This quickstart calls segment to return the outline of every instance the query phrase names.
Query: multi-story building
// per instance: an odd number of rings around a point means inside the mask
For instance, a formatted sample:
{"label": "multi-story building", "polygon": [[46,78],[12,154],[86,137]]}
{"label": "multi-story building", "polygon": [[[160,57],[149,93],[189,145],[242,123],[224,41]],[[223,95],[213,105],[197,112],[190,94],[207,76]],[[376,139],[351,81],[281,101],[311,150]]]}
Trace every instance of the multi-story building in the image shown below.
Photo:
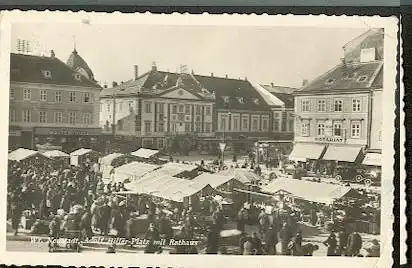
{"label": "multi-story building", "polygon": [[90,146],[97,141],[98,135],[100,135],[99,120],[99,102],[100,86],[94,81],[93,74],[87,64],[74,50],[67,64],[59,60],[52,51],[50,57],[18,54],[11,54],[10,63],[10,86],[9,109],[9,148],[23,147],[33,149],[42,149],[47,150],[48,147],[59,148],[66,151],[71,151],[82,146]]}
{"label": "multi-story building", "polygon": [[380,153],[381,148],[382,118],[381,107],[382,103],[383,77],[383,32],[379,30],[372,31],[357,38],[345,46],[345,56],[340,64],[300,89],[294,92],[295,98],[295,143],[290,158],[303,161],[309,159],[330,161],[357,162],[361,161],[367,152]]}
{"label": "multi-story building", "polygon": [[[224,141],[227,145],[227,149],[246,150],[259,140],[281,139],[274,134],[279,132],[290,132],[288,136],[290,141],[292,140],[291,129],[280,128],[276,133],[272,132],[274,107],[269,105],[262,91],[276,98],[264,89],[259,89],[251,84],[247,79],[230,79],[226,77],[205,76],[184,72],[176,73],[159,71],[154,64],[151,71],[139,76],[137,72],[138,68],[135,66],[135,78],[124,83],[116,84],[111,88],[105,88],[101,95],[101,119],[100,123],[106,133],[118,140],[127,140],[126,147],[132,139],[136,146],[152,147],[159,149],[170,149],[176,137],[190,136],[196,141],[194,148],[204,151],[212,151],[217,150],[219,142]],[[174,147],[181,147],[193,143],[184,138],[182,142]],[[284,106],[283,102],[279,101],[279,106]]]}
{"label": "multi-story building", "polygon": [[201,139],[213,136],[213,127],[212,123],[214,100],[214,95],[201,85],[192,74],[186,72],[176,73],[158,71],[154,64],[151,71],[139,76],[137,72],[137,66],[135,66],[135,79],[118,85],[114,84],[113,88],[105,88],[102,92],[100,103],[101,107],[101,125],[106,133],[113,135],[117,139],[133,140],[137,147],[142,146],[148,148],[176,150],[188,147],[193,147]]}

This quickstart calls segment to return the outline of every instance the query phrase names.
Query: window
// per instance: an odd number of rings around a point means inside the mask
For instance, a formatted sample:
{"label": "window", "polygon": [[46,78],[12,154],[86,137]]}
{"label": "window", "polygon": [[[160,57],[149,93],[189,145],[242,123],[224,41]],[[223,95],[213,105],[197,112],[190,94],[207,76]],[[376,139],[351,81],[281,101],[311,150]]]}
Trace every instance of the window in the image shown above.
{"label": "window", "polygon": [[324,136],[325,132],[325,124],[323,123],[318,123],[318,133],[317,131],[318,136]]}
{"label": "window", "polygon": [[209,123],[208,121],[205,125],[205,131],[206,133],[210,133],[212,130],[210,121]]}
{"label": "window", "polygon": [[196,115],[202,114],[201,113],[201,106],[197,105],[196,108]]}
{"label": "window", "polygon": [[206,116],[210,116],[211,114],[211,107],[210,106],[206,106],[206,113],[205,111],[206,115]]}
{"label": "window", "polygon": [[289,119],[288,121],[289,127],[288,125],[289,129],[289,132],[293,132],[294,130],[294,120],[293,119]]}
{"label": "window", "polygon": [[57,91],[56,93],[55,91],[55,102],[60,103],[62,102],[62,93],[61,91]]}
{"label": "window", "polygon": [[302,123],[301,126],[301,135],[304,136],[309,136],[309,123]]}
{"label": "window", "polygon": [[326,110],[326,101],[324,100],[318,100],[318,112],[325,112]]}
{"label": "window", "polygon": [[145,113],[151,113],[151,103],[149,102],[145,102]]}
{"label": "window", "polygon": [[244,100],[243,97],[239,97],[237,98],[239,103],[244,104]]}
{"label": "window", "polygon": [[253,102],[257,105],[259,105],[259,99],[255,98],[254,100],[253,98]]}
{"label": "window", "polygon": [[190,107],[191,109],[190,105],[185,105],[185,113],[187,114],[191,114],[191,112],[190,109],[191,111]]}
{"label": "window", "polygon": [[158,131],[160,132],[164,132],[164,122],[162,119],[160,122],[159,120]]}
{"label": "window", "polygon": [[184,105],[179,105],[179,113],[183,113],[184,111]]}
{"label": "window", "polygon": [[31,100],[31,89],[24,89],[23,92],[23,99],[26,100]]}
{"label": "window", "polygon": [[158,149],[163,149],[164,145],[164,140],[163,139],[159,139],[158,142]]}
{"label": "window", "polygon": [[195,125],[195,132],[201,132],[201,122],[196,122]]}
{"label": "window", "polygon": [[356,80],[359,82],[365,82],[367,80],[367,76],[363,75],[361,76]]}
{"label": "window", "polygon": [[222,98],[225,103],[229,103],[229,96],[222,96]]}
{"label": "window", "polygon": [[302,103],[302,112],[309,112],[310,110],[310,101],[308,100],[303,100]]}
{"label": "window", "polygon": [[29,110],[23,110],[23,122],[31,122],[31,111]]}
{"label": "window", "polygon": [[69,124],[75,124],[76,122],[75,116],[76,118],[76,113],[74,112],[69,112]]}
{"label": "window", "polygon": [[248,118],[243,118],[242,121],[242,126],[244,129],[248,129]]}
{"label": "window", "polygon": [[325,83],[326,85],[330,85],[334,83],[335,81],[335,79],[328,79]]}
{"label": "window", "polygon": [[226,116],[222,116],[221,119],[220,126],[220,130],[224,131],[225,129],[226,131]]}
{"label": "window", "polygon": [[158,103],[158,113],[160,114],[164,114],[164,103]]}
{"label": "window", "polygon": [[55,123],[57,123],[61,124],[62,122],[62,112],[56,112],[55,115]]}
{"label": "window", "polygon": [[133,112],[133,101],[128,101],[128,106],[129,112]]}
{"label": "window", "polygon": [[183,121],[184,119],[184,114],[178,114],[178,119],[179,121]]}
{"label": "window", "polygon": [[151,121],[145,121],[144,123],[145,127],[145,131],[146,133],[151,132]]}
{"label": "window", "polygon": [[69,92],[69,101],[71,102],[75,102],[76,100],[76,93],[74,92]]}
{"label": "window", "polygon": [[360,112],[361,110],[361,100],[359,99],[353,99],[352,102],[352,111],[355,112]]}
{"label": "window", "polygon": [[177,105],[172,105],[172,113],[175,114],[177,113]]}
{"label": "window", "polygon": [[342,123],[338,121],[339,122],[334,122],[333,127],[333,134],[334,136],[338,136],[341,137],[342,135]]}
{"label": "window", "polygon": [[40,100],[43,101],[47,101],[47,94],[46,90],[41,90],[40,93]]}
{"label": "window", "polygon": [[280,131],[280,119],[278,118],[274,118],[274,125],[273,127],[274,131]]}
{"label": "window", "polygon": [[355,121],[351,123],[351,137],[354,138],[360,138],[360,122]]}
{"label": "window", "polygon": [[239,118],[235,117],[237,118],[233,118],[233,126],[234,130],[238,130],[239,126]]}
{"label": "window", "polygon": [[14,100],[14,89],[10,89],[9,96],[10,100]]}
{"label": "window", "polygon": [[46,121],[46,112],[44,111],[40,111],[39,114],[39,119],[40,123],[45,123]]}
{"label": "window", "polygon": [[88,103],[91,102],[90,93],[89,92],[85,92],[84,95],[84,103]]}
{"label": "window", "polygon": [[50,70],[42,70],[43,77],[47,79],[51,79],[52,78],[52,74]]}
{"label": "window", "polygon": [[89,113],[85,113],[83,116],[83,124],[87,125],[90,124],[91,124],[91,114]]}
{"label": "window", "polygon": [[335,100],[334,107],[334,111],[337,112],[341,112],[343,107],[343,101],[341,100]]}
{"label": "window", "polygon": [[267,120],[266,118],[262,120],[262,129],[266,130],[267,128],[268,130],[268,118]]}
{"label": "window", "polygon": [[81,81],[81,75],[77,73],[74,75],[76,80]]}
{"label": "window", "polygon": [[253,119],[252,122],[252,129],[255,131],[259,130],[258,129],[258,119]]}
{"label": "window", "polygon": [[9,118],[10,122],[14,122],[18,121],[16,119],[16,111],[15,109],[11,109],[9,112]]}
{"label": "window", "polygon": [[186,122],[185,125],[185,132],[190,132],[191,131],[190,128],[190,123]]}

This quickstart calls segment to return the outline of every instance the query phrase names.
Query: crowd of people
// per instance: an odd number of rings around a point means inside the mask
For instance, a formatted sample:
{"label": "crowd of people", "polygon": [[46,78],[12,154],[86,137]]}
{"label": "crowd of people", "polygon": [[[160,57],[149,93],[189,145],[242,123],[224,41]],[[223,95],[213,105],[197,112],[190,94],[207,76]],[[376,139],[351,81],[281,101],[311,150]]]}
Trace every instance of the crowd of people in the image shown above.
{"label": "crowd of people", "polygon": [[[277,255],[310,256],[320,247],[313,243],[304,243],[302,231],[299,227],[299,222],[304,221],[308,215],[312,225],[322,225],[325,218],[333,217],[329,211],[313,207],[309,208],[293,206],[287,202],[272,201],[267,204],[246,203],[236,209],[237,213],[225,213],[220,201],[213,198],[212,193],[191,200],[190,204],[167,202],[148,196],[122,196],[117,193],[127,191],[123,183],[104,182],[95,164],[88,161],[78,166],[61,163],[52,163],[16,162],[8,161],[8,193],[7,212],[12,224],[12,228],[17,236],[22,216],[29,216],[36,220],[32,228],[33,232],[47,232],[50,237],[58,238],[73,230],[77,232],[78,237],[83,240],[96,236],[109,237],[122,237],[131,241],[138,236],[150,241],[144,248],[145,253],[161,253],[163,249],[155,241],[162,239],[202,240],[207,254],[228,254],[230,247],[220,235],[226,224],[235,223],[240,236],[236,244],[236,254],[247,255]],[[362,237],[356,232],[347,228],[341,229],[332,228],[328,237],[323,243],[327,248],[327,256],[358,256],[362,245]],[[200,248],[192,245],[178,245],[170,252],[178,254],[194,254],[199,253]],[[375,241],[369,256],[379,255],[379,243]],[[250,226],[258,226],[257,230],[248,230]],[[262,172],[255,167],[256,174]],[[218,170],[222,165],[214,165]]]}

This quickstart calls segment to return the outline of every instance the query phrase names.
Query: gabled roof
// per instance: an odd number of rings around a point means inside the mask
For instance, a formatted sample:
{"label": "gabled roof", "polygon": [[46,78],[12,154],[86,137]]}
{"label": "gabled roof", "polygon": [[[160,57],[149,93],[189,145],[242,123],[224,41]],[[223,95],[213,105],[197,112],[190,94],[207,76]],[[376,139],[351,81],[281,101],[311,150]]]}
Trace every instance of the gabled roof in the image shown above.
{"label": "gabled roof", "polygon": [[32,150],[24,148],[20,148],[13,151],[8,154],[8,160],[15,161],[20,161],[37,155],[41,155],[39,152]]}
{"label": "gabled roof", "polygon": [[144,148],[141,148],[136,151],[132,152],[131,155],[142,158],[149,159],[149,158],[154,156],[160,152],[157,150],[148,149]]}
{"label": "gabled roof", "polygon": [[92,149],[81,148],[79,149],[74,151],[70,153],[70,156],[79,156],[84,155],[93,151]]}
{"label": "gabled roof", "polygon": [[84,59],[79,55],[76,49],[74,49],[68,59],[66,63],[72,70],[77,71],[84,70],[86,73],[88,78],[92,81],[94,81],[94,75],[91,69]]}
{"label": "gabled roof", "polygon": [[300,89],[294,92],[294,94],[298,94],[331,91],[352,91],[367,90],[375,88],[382,88],[383,84],[382,83],[383,81],[380,77],[380,73],[383,67],[383,61],[371,61],[373,62],[359,63],[349,63],[337,65],[332,69]]}
{"label": "gabled roof", "polygon": [[111,165],[113,161],[114,160],[124,155],[121,153],[112,153],[110,154],[105,156],[100,159],[100,163],[106,165]]}
{"label": "gabled roof", "polygon": [[[78,80],[76,77],[76,72],[63,62],[56,58],[50,57],[19,54],[10,53],[10,81],[47,84],[71,86],[102,88],[98,84],[90,80],[83,76]],[[42,71],[51,71],[51,78],[45,78]]]}
{"label": "gabled roof", "polygon": [[69,157],[69,154],[66,153],[59,150],[50,150],[52,151],[48,151],[41,153],[45,156],[49,158],[60,157]]}
{"label": "gabled roof", "polygon": [[204,173],[194,178],[191,182],[197,184],[205,186],[209,184],[214,189],[228,182],[235,178],[232,176],[227,176],[216,174]]}

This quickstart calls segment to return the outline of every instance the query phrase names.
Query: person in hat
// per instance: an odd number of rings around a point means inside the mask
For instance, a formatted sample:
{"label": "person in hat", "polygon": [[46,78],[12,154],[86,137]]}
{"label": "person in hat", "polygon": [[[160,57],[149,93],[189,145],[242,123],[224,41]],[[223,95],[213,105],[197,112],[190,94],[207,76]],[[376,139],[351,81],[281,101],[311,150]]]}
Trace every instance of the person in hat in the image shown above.
{"label": "person in hat", "polygon": [[278,234],[275,228],[271,225],[272,226],[269,226],[268,230],[265,236],[266,254],[271,255],[276,255],[276,246],[278,242]]}
{"label": "person in hat", "polygon": [[336,256],[336,252],[337,242],[336,237],[333,231],[332,231],[328,237],[323,243],[324,245],[328,247],[327,252],[327,256]]}

